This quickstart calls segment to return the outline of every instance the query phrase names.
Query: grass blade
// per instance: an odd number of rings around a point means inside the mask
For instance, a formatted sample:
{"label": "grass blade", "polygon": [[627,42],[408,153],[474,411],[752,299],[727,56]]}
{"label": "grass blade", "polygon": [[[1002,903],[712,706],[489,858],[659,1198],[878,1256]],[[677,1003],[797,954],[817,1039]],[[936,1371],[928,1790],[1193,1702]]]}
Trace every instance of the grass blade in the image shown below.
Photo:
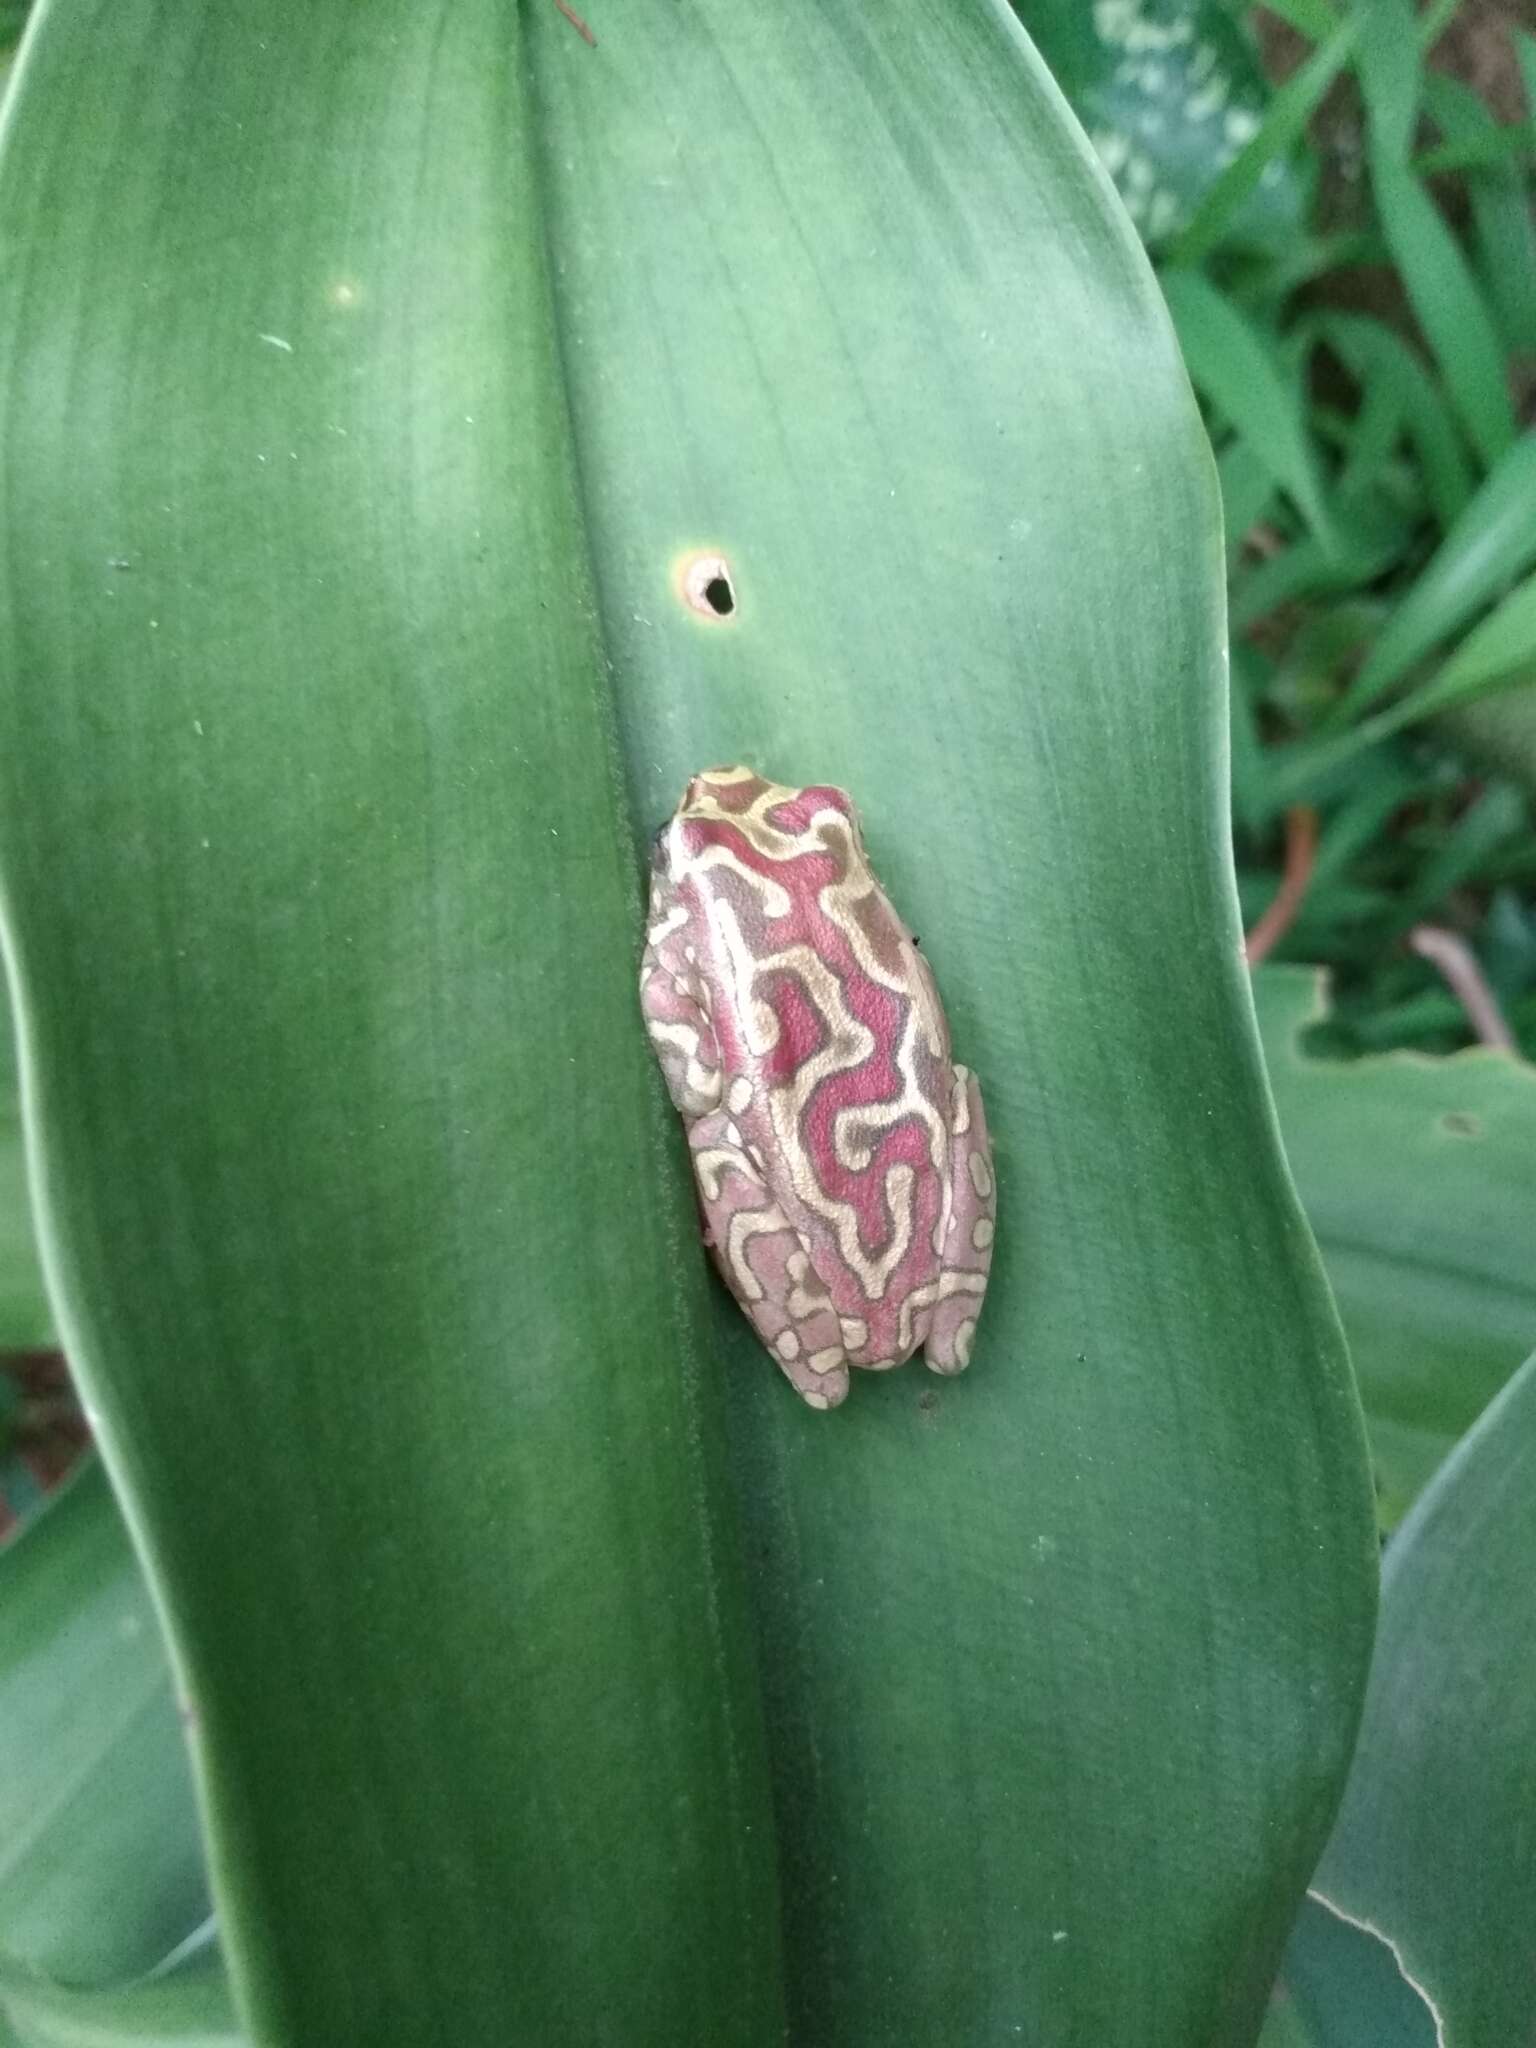
{"label": "grass blade", "polygon": [[1330,313],[1317,315],[1305,323],[1302,332],[1323,342],[1336,353],[1365,390],[1387,387],[1401,411],[1404,427],[1418,454],[1433,512],[1442,530],[1449,530],[1466,506],[1474,487],[1461,433],[1438,388],[1411,347],[1399,335],[1379,321],[1360,315]]}
{"label": "grass blade", "polygon": [[1375,738],[1418,720],[1529,682],[1536,683],[1536,579],[1533,575],[1517,586],[1489,616],[1482,620],[1429,679],[1388,710],[1363,724]]}
{"label": "grass blade", "polygon": [[1484,290],[1499,319],[1505,348],[1512,353],[1536,353],[1536,222],[1532,209],[1531,167],[1536,131],[1529,122],[1509,129],[1498,124],[1480,97],[1457,79],[1433,73],[1425,79],[1425,102],[1452,151],[1460,147],[1470,170],[1467,185],[1472,207]]}
{"label": "grass blade", "polygon": [[1252,528],[1263,516],[1276,495],[1276,486],[1268,466],[1253,450],[1246,440],[1233,435],[1221,451],[1217,463],[1225,520],[1229,565],[1235,565]]}
{"label": "grass blade", "polygon": [[1340,704],[1339,718],[1356,717],[1404,678],[1416,664],[1446,640],[1536,560],[1536,434],[1517,441],[1490,474],[1392,617]]}
{"label": "grass blade", "polygon": [[1257,131],[1213,185],[1174,244],[1170,260],[1173,265],[1188,269],[1201,263],[1224,238],[1233,221],[1273,165],[1283,159],[1303,139],[1309,119],[1353,54],[1357,27],[1352,18],[1340,22],[1327,39],[1276,93]]}
{"label": "grass blade", "polygon": [[1360,26],[1359,73],[1369,115],[1369,157],[1377,211],[1412,304],[1437,359],[1448,390],[1472,442],[1488,465],[1496,463],[1514,440],[1515,424],[1503,353],[1495,324],[1454,234],[1408,165],[1421,88],[1419,44],[1410,0],[1357,0],[1355,17]]}
{"label": "grass blade", "polygon": [[1268,468],[1275,482],[1288,492],[1326,552],[1335,550],[1334,531],[1298,391],[1283,375],[1261,335],[1224,294],[1198,273],[1176,268],[1163,276],[1164,289],[1193,382],[1220,416],[1226,419]]}

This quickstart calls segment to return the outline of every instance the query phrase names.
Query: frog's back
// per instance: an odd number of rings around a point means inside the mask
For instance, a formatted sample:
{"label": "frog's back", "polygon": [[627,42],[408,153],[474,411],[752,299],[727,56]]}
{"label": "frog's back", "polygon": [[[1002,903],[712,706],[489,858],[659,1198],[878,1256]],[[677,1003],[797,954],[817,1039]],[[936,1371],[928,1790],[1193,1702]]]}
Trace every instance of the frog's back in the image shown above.
{"label": "frog's back", "polygon": [[712,1011],[744,1143],[761,1160],[779,1162],[777,1194],[847,1326],[851,1359],[861,1365],[898,1363],[920,1343],[925,1319],[910,1307],[935,1283],[949,1207],[951,1066],[943,1013],[926,963],[869,866],[850,799],[828,784],[796,790],[736,769],[695,778],[676,817],[677,859],[689,878],[698,924],[709,932],[710,980],[719,992]]}

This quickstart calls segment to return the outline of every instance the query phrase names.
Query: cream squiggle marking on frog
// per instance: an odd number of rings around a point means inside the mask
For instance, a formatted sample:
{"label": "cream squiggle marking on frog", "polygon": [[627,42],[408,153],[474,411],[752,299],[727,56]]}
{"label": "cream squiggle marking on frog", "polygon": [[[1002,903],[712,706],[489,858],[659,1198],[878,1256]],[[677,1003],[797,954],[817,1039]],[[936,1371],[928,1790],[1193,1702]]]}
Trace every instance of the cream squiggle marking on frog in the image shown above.
{"label": "cream squiggle marking on frog", "polygon": [[[860,1211],[852,1203],[836,1201],[827,1193],[802,1138],[806,1108],[812,1095],[836,1074],[862,1066],[874,1048],[873,1034],[846,1008],[841,983],[817,952],[803,944],[756,956],[746,944],[731,905],[715,901],[708,912],[729,967],[737,1015],[741,1019],[748,1053],[763,1060],[778,1046],[779,1026],[773,1008],[755,993],[764,977],[773,973],[797,974],[831,1030],[827,1049],[800,1062],[787,1086],[770,1090],[769,1111],[779,1145],[790,1165],[797,1192],[830,1223],[837,1236],[839,1252],[871,1297],[879,1299],[908,1246],[911,1223],[904,1198],[907,1181],[901,1168],[885,1175],[885,1193],[897,1231],[879,1257],[867,1256],[860,1239]],[[869,1147],[850,1158],[843,1126],[858,1120],[872,1130],[917,1116],[930,1126],[930,1145],[935,1171],[943,1172],[944,1124],[917,1085],[909,1042],[920,1024],[914,1004],[897,1064],[907,1086],[891,1101],[839,1110],[834,1123],[834,1145],[842,1162],[857,1171],[870,1165]],[[715,858],[683,868],[690,877],[705,867],[728,865],[753,888],[761,879],[732,858]],[[765,894],[765,908],[784,893]]]}
{"label": "cream squiggle marking on frog", "polygon": [[657,845],[641,988],[644,1014],[671,1093],[688,1126],[709,1249],[782,1370],[812,1406],[832,1406],[847,1394],[849,1366],[883,1370],[923,1345],[934,1369],[958,1372],[967,1362],[990,1263],[995,1205],[984,1117],[975,1078],[950,1060],[948,1029],[930,970],[870,870],[849,798],[829,786],[789,789],[737,767],[696,777]]}

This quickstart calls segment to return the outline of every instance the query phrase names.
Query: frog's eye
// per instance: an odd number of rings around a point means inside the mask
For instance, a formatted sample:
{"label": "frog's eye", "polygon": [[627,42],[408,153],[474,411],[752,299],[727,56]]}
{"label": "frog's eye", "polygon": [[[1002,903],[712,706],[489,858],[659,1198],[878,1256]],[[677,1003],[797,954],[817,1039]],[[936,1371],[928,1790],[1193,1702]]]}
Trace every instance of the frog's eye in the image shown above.
{"label": "frog's eye", "polygon": [[809,815],[827,809],[831,809],[850,819],[853,815],[853,805],[847,793],[839,787],[828,785],[817,785],[805,789],[800,795]]}
{"label": "frog's eye", "polygon": [[818,816],[830,810],[851,821],[853,815],[851,802],[844,791],[828,785],[812,785],[799,790],[774,806],[768,816],[768,822],[779,831],[797,835],[808,831]]}

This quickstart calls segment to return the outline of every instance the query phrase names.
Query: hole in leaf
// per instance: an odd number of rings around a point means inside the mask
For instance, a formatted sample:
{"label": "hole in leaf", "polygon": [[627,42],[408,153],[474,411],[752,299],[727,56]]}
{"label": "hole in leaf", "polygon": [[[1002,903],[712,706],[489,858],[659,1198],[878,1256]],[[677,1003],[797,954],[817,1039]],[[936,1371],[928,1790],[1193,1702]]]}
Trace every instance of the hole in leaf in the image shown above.
{"label": "hole in leaf", "polygon": [[711,553],[701,553],[688,558],[681,566],[679,581],[682,596],[689,607],[704,618],[717,622],[731,618],[737,609],[737,597],[729,566],[723,556]]}

